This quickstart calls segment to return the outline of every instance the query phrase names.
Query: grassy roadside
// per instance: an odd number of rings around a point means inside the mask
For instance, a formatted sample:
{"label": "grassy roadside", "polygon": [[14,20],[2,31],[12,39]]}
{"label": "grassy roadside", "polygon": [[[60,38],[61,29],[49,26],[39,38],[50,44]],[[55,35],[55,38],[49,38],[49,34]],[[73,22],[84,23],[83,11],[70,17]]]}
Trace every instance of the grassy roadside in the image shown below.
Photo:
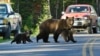
{"label": "grassy roadside", "polygon": [[2,40],[4,39],[1,37],[0,38],[0,43],[12,40],[13,38],[11,35],[11,39]]}
{"label": "grassy roadside", "polygon": [[10,40],[6,40],[0,39],[0,43],[5,42]]}

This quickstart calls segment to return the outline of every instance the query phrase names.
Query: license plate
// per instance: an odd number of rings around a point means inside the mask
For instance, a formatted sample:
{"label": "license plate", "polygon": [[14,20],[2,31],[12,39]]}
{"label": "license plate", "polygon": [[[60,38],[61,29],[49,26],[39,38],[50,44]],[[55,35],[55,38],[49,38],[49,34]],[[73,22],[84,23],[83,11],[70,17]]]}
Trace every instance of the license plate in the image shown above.
{"label": "license plate", "polygon": [[76,22],[76,24],[75,22],[73,26],[81,26],[82,24],[82,22]]}
{"label": "license plate", "polygon": [[81,26],[83,24],[80,22],[78,22],[78,25]]}

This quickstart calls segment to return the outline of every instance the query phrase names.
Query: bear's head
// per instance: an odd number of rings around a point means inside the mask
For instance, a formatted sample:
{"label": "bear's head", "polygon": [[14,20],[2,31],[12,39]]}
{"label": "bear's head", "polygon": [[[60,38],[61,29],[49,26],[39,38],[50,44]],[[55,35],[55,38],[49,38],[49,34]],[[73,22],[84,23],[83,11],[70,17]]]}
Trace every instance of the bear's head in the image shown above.
{"label": "bear's head", "polygon": [[30,30],[26,30],[28,31],[25,31],[26,36],[30,36],[32,33],[32,31]]}
{"label": "bear's head", "polygon": [[74,17],[66,17],[65,21],[66,19],[66,24],[65,24],[68,29],[71,29],[73,27],[74,21]]}

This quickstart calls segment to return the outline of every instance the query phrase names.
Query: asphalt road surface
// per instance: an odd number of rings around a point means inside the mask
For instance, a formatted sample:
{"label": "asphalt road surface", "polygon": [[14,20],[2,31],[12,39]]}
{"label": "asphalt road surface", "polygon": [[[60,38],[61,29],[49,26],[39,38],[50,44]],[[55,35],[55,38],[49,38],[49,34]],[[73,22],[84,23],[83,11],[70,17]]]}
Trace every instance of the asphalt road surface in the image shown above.
{"label": "asphalt road surface", "polygon": [[43,43],[41,39],[37,44],[35,36],[33,39],[32,37],[33,43],[21,44],[14,44],[16,43],[10,44],[11,41],[6,42],[2,43],[0,43],[0,56],[100,56],[100,34],[74,34],[74,37],[76,41],[77,39],[77,43],[67,42],[63,41],[65,40],[60,36],[59,35],[59,39],[58,39],[60,43],[55,43],[52,37],[52,35],[49,36],[49,39],[50,43]]}

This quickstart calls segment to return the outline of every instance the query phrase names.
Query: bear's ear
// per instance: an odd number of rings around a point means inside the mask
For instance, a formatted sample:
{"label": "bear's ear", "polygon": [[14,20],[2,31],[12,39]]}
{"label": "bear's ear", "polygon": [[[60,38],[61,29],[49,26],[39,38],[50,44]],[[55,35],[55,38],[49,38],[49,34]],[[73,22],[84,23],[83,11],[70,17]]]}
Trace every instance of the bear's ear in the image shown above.
{"label": "bear's ear", "polygon": [[29,34],[32,34],[32,30],[31,31],[30,29]]}
{"label": "bear's ear", "polygon": [[74,21],[74,17],[69,18]]}
{"label": "bear's ear", "polygon": [[74,19],[74,17],[71,18]]}
{"label": "bear's ear", "polygon": [[74,19],[74,17],[69,17],[70,19]]}
{"label": "bear's ear", "polygon": [[73,22],[74,21],[74,17],[72,17]]}
{"label": "bear's ear", "polygon": [[68,16],[66,16],[66,19],[68,19]]}

